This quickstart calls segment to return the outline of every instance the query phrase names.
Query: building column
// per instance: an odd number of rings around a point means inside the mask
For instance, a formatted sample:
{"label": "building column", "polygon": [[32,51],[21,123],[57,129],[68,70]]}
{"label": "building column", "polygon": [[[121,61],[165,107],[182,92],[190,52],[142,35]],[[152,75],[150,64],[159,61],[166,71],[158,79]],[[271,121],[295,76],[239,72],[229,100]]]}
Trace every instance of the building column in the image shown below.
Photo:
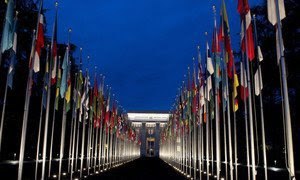
{"label": "building column", "polygon": [[154,153],[155,157],[159,157],[159,152],[160,138],[160,123],[156,123],[155,132],[155,142]]}
{"label": "building column", "polygon": [[140,152],[141,157],[145,157],[146,155],[146,123],[142,123],[141,132],[140,134],[141,138],[140,136],[141,141]]}

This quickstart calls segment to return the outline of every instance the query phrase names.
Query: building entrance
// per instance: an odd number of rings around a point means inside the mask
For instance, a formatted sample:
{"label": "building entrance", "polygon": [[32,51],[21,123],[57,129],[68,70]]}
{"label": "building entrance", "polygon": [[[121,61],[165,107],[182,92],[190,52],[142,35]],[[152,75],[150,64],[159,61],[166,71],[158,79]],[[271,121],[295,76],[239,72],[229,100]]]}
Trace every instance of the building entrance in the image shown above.
{"label": "building entrance", "polygon": [[154,152],[155,146],[155,138],[147,138],[146,149],[147,155],[148,157],[152,157],[155,156],[155,150]]}

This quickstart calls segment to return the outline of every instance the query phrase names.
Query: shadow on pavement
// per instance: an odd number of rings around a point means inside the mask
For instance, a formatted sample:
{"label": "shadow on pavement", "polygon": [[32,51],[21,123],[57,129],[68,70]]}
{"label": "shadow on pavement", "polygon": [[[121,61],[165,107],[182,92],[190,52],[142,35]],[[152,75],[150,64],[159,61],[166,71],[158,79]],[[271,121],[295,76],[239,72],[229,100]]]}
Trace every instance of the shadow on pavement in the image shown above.
{"label": "shadow on pavement", "polygon": [[103,173],[96,176],[91,176],[87,179],[94,180],[98,179],[111,180],[154,180],[163,179],[168,180],[166,179],[179,180],[183,180],[186,178],[180,174],[167,164],[160,159],[158,158],[140,158],[138,159],[133,161],[116,168],[115,168]]}

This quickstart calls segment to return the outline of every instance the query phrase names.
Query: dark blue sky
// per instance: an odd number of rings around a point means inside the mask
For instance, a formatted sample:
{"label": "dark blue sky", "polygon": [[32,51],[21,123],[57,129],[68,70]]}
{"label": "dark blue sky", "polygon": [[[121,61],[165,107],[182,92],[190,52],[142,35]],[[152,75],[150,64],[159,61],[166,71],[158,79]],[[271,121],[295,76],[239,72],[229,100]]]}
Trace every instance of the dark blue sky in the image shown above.
{"label": "dark blue sky", "polygon": [[[71,42],[84,49],[84,57],[90,54],[91,58],[90,68],[98,65],[98,72],[103,73],[106,77],[106,83],[111,86],[114,93],[122,106],[127,110],[169,110],[177,93],[177,89],[181,84],[183,77],[187,72],[187,67],[192,65],[192,57],[196,55],[196,46],[199,44],[203,53],[206,39],[204,34],[207,30],[209,33],[208,40],[211,41],[211,33],[213,26],[213,19],[212,6],[214,3],[217,7],[217,20],[219,20],[219,8],[222,0],[108,0],[66,0],[64,1],[59,1],[58,38],[58,42],[67,42],[67,28],[72,27]],[[236,10],[237,0],[226,0],[228,15],[230,19],[231,35],[234,43],[233,47],[238,49],[239,34],[239,18]],[[54,4],[55,0],[48,0],[44,2],[47,10],[46,16],[48,24],[48,35],[52,34],[52,24],[54,16]],[[262,2],[262,0],[249,0],[251,6]]]}

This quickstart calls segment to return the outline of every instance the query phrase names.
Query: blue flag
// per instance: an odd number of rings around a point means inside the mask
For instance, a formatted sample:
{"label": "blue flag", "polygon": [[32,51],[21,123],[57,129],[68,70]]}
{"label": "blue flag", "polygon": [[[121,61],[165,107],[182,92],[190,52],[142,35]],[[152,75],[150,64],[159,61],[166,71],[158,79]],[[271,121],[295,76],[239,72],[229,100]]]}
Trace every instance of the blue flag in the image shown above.
{"label": "blue flag", "polygon": [[7,8],[5,20],[3,28],[2,36],[1,47],[1,53],[2,53],[7,50],[13,47],[13,43],[14,25],[14,16],[13,18],[14,13],[14,9],[15,3],[14,5],[14,0],[9,0],[7,6]]}
{"label": "blue flag", "polygon": [[67,90],[67,81],[68,71],[69,55],[69,49],[67,46],[66,51],[64,57],[63,63],[62,65],[62,69],[63,71],[61,85],[60,90],[60,94],[61,98],[64,98],[66,90]]}
{"label": "blue flag", "polygon": [[7,80],[7,84],[10,88],[11,90],[13,86],[13,79],[15,70],[15,66],[17,59],[16,61],[17,44],[17,17],[14,22],[14,26],[13,45],[12,51],[11,49],[9,59],[10,61],[8,62],[10,62],[8,71]]}

